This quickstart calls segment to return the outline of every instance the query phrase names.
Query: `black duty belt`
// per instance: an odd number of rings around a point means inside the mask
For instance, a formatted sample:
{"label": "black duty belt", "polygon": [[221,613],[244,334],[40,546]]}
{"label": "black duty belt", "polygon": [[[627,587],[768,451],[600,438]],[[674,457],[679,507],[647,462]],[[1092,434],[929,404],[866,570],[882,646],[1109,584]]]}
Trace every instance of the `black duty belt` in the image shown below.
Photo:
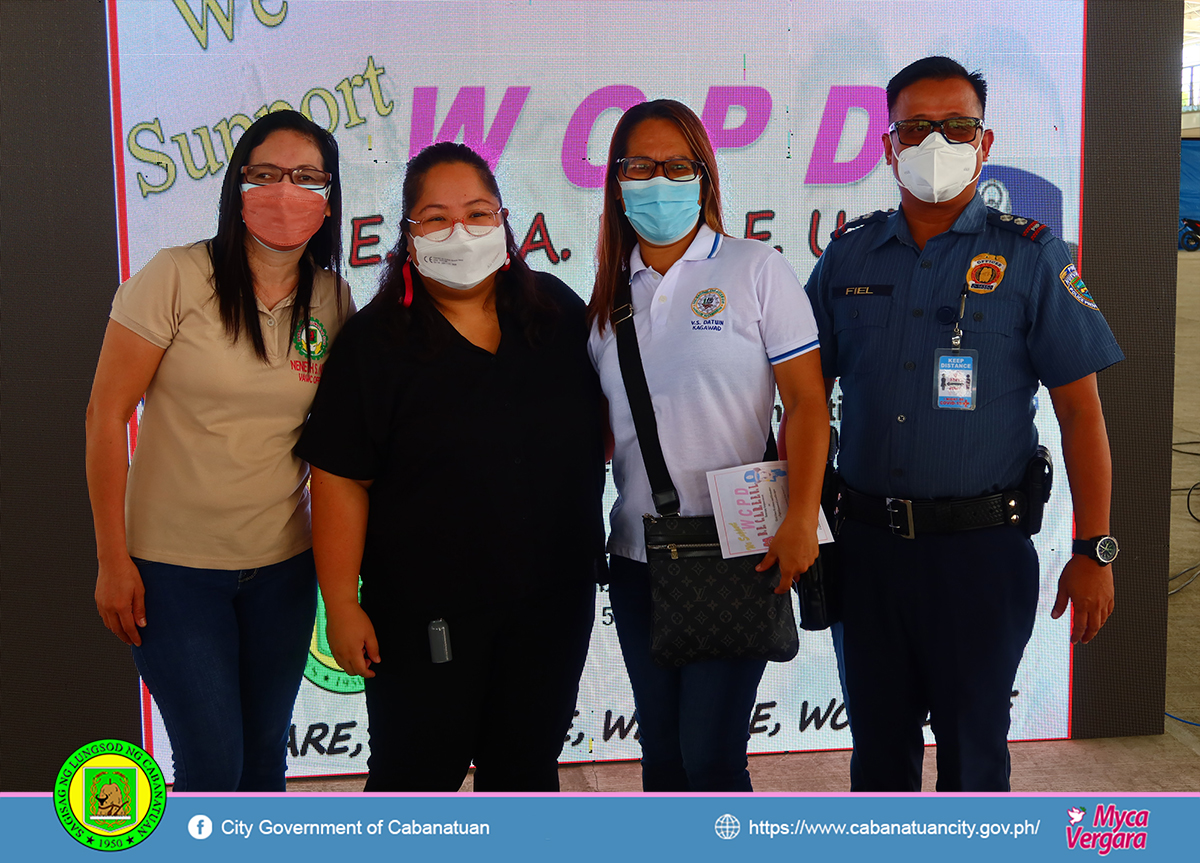
{"label": "black duty belt", "polygon": [[894,535],[910,540],[918,534],[957,532],[1006,525],[1019,526],[1027,511],[1027,500],[1024,491],[1014,490],[973,498],[937,500],[913,500],[869,496],[855,491],[842,483],[840,487],[837,514],[865,524],[889,529]]}

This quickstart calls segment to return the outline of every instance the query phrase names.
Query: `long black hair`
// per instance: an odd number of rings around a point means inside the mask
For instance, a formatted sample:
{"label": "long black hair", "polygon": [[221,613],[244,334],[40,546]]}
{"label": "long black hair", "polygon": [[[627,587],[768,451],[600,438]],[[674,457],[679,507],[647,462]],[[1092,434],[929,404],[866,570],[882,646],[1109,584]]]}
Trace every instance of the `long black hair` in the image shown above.
{"label": "long black hair", "polygon": [[[450,142],[440,142],[424,148],[407,163],[402,192],[402,216],[398,241],[389,255],[377,294],[371,303],[388,309],[401,336],[412,331],[419,341],[417,352],[428,355],[435,354],[444,347],[446,330],[440,314],[425,287],[419,271],[410,263],[408,251],[409,227],[407,219],[420,196],[425,178],[430,170],[441,164],[465,164],[475,169],[483,185],[503,207],[503,201],[494,175],[484,158],[465,144]],[[534,274],[522,258],[511,228],[506,217],[503,221],[509,263],[505,269],[496,273],[495,301],[498,314],[511,314],[515,316],[527,341],[532,345],[538,344],[553,321],[556,308],[536,287]]]}
{"label": "long black hair", "polygon": [[321,152],[324,170],[332,175],[329,200],[330,214],[309,242],[299,263],[299,278],[289,331],[294,334],[301,323],[307,347],[314,275],[317,268],[329,269],[334,275],[337,312],[340,317],[342,305],[340,270],[341,254],[341,195],[338,146],[332,135],[299,112],[284,110],[265,114],[244,132],[230,157],[221,190],[217,234],[207,242],[212,263],[214,290],[223,324],[231,340],[236,342],[245,331],[251,340],[256,355],[265,362],[267,355],[260,324],[253,280],[245,249],[247,230],[242,218],[242,169],[248,162],[250,153],[271,134],[280,130],[293,130],[311,140]]}

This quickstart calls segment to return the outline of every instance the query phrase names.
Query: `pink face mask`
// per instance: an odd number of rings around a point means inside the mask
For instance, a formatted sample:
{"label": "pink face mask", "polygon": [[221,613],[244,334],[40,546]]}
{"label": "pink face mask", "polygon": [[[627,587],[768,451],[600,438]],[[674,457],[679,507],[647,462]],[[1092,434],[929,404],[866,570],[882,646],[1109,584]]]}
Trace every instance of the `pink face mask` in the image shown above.
{"label": "pink face mask", "polygon": [[327,201],[323,193],[283,182],[253,187],[242,192],[242,217],[250,233],[266,245],[280,251],[292,250],[304,245],[323,225]]}

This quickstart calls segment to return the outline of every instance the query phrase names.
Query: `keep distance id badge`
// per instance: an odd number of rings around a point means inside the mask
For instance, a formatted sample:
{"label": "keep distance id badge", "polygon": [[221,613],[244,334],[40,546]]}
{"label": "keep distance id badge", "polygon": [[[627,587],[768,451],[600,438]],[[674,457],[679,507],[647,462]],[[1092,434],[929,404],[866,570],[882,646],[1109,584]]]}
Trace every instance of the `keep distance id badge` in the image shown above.
{"label": "keep distance id badge", "polygon": [[976,406],[978,379],[978,354],[975,350],[961,349],[956,352],[950,348],[940,348],[935,353],[934,403],[935,409],[952,410],[974,410]]}

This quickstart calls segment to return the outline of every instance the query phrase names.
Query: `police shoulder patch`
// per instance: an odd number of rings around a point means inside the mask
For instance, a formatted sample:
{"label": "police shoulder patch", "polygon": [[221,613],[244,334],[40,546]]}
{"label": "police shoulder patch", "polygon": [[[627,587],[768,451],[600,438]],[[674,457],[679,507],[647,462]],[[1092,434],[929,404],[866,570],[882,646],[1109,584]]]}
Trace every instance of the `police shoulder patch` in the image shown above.
{"label": "police shoulder patch", "polygon": [[1098,311],[1098,307],[1080,276],[1074,264],[1068,264],[1059,274],[1060,281],[1076,301],[1090,309]]}
{"label": "police shoulder patch", "polygon": [[832,232],[830,236],[830,240],[836,240],[848,233],[870,223],[885,221],[894,210],[878,210],[871,213],[861,215],[845,223]]}
{"label": "police shoulder patch", "polygon": [[1053,238],[1053,233],[1044,224],[1032,219],[1001,212],[989,206],[987,219],[989,224],[1019,234],[1027,239],[1044,244]]}

